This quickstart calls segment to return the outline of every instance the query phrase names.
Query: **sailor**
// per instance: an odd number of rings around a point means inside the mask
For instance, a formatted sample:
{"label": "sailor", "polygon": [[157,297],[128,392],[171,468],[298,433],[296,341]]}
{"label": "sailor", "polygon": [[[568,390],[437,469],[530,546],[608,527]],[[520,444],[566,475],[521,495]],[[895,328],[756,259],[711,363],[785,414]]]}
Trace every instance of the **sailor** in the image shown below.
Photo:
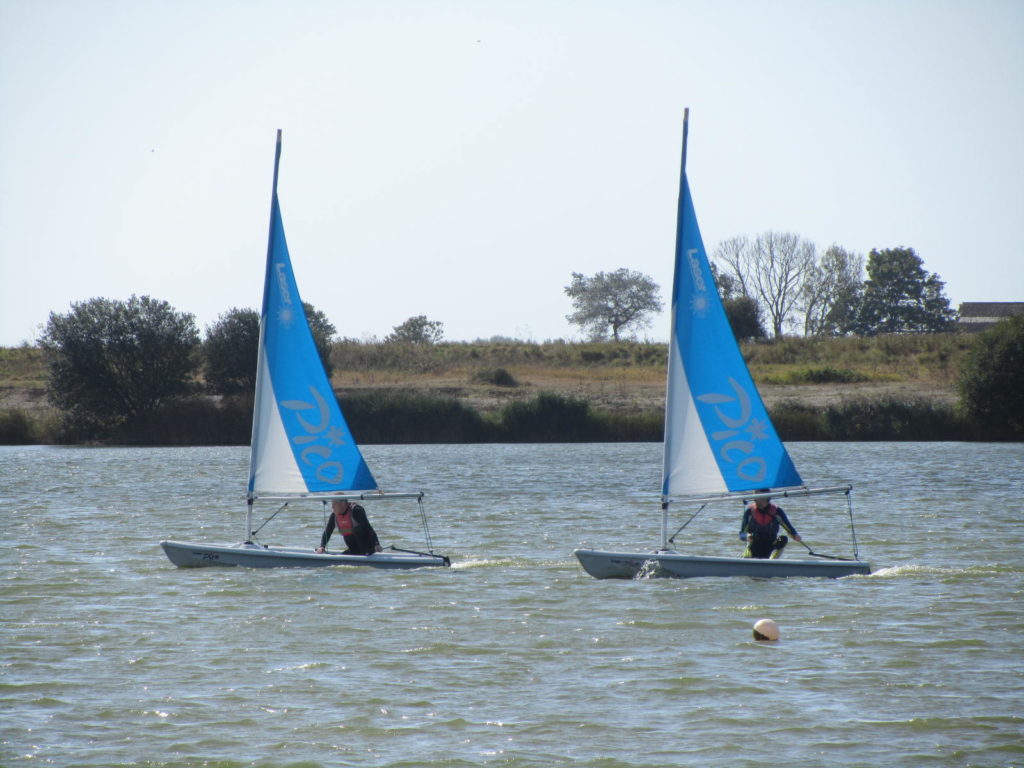
{"label": "sailor", "polygon": [[[788,536],[779,535],[780,525],[798,542],[803,541],[781,508],[772,503],[768,495],[758,497],[745,508],[738,537],[748,545],[742,557],[765,559],[774,559],[779,557],[788,542]],[[761,494],[768,494],[770,489],[761,489],[755,492]]]}
{"label": "sailor", "polygon": [[315,549],[316,553],[325,553],[328,541],[336,528],[342,534],[347,548],[342,554],[367,555],[383,551],[377,536],[369,521],[362,505],[352,504],[348,499],[334,499],[332,503],[332,512],[322,535],[320,546]]}

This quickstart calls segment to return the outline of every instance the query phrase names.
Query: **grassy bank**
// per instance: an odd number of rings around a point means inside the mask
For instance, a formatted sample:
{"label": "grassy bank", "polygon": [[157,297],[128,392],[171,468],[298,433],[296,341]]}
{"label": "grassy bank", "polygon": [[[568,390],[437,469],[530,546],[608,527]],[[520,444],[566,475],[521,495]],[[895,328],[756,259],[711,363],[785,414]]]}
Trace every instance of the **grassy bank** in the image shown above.
{"label": "grassy bank", "polygon": [[[355,437],[362,443],[486,442],[661,441],[667,345],[652,343],[529,343],[506,340],[428,345],[367,344],[344,339],[333,346],[334,386]],[[976,440],[980,437],[957,413],[954,392],[960,364],[974,337],[955,334],[836,339],[795,339],[743,346],[742,350],[780,434],[788,440]],[[251,404],[247,398],[229,400],[201,397],[170,404],[143,423],[129,426],[113,440],[133,444],[248,444],[251,425]],[[60,433],[58,414],[48,407],[45,397],[46,371],[38,348],[0,349],[0,443],[55,443],[74,438]]]}

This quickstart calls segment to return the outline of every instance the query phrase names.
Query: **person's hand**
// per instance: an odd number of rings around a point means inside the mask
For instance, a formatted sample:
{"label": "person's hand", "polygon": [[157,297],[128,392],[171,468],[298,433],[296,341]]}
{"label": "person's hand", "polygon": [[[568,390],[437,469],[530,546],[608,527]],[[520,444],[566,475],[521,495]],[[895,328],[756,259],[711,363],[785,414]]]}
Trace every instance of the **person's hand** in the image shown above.
{"label": "person's hand", "polygon": [[325,549],[323,546],[319,546],[315,549],[315,553],[325,553]]}
{"label": "person's hand", "polygon": [[374,551],[377,552],[382,552],[383,550],[381,546],[382,545],[377,544]]}
{"label": "person's hand", "polygon": [[798,542],[802,543],[802,537],[794,534],[793,538]]}

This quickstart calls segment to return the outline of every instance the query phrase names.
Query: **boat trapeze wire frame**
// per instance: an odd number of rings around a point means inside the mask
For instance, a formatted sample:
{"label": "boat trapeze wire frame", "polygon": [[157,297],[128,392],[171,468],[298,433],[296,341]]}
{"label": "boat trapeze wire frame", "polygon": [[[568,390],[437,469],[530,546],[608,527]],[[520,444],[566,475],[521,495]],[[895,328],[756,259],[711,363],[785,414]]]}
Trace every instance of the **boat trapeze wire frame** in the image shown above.
{"label": "boat trapeze wire frame", "polygon": [[[661,496],[662,519],[661,523],[662,535],[661,551],[670,551],[670,545],[674,544],[675,537],[699,514],[711,503],[735,501],[739,500],[744,502],[760,498],[789,498],[806,497],[815,495],[844,494],[847,504],[854,559],[860,561],[854,521],[852,499],[852,483],[843,485],[815,488],[804,486],[772,489],[767,492],[730,493],[704,496]],[[700,508],[669,537],[668,533],[668,521],[670,505],[683,503],[690,504],[701,504]]]}
{"label": "boat trapeze wire frame", "polygon": [[[432,552],[423,501],[426,491],[408,492],[390,492],[373,490],[375,491],[353,491],[334,493],[294,493],[290,494],[270,493],[263,495],[256,493],[247,496],[247,505],[244,542],[250,543],[257,532],[292,502],[307,501],[320,501],[326,509],[327,502],[337,500],[360,501],[384,501],[408,499],[417,499],[423,526],[427,533],[427,540]],[[255,530],[253,528],[253,510],[255,501],[269,501],[284,502],[280,508],[276,511]]]}
{"label": "boat trapeze wire frame", "polygon": [[421,499],[427,494],[423,491],[410,492],[357,491],[348,491],[333,493],[305,493],[283,494],[279,493],[253,494],[249,501],[284,501],[288,502],[308,500],[315,501],[330,501],[339,500],[362,501],[390,500],[415,498]]}
{"label": "boat trapeze wire frame", "polygon": [[785,498],[840,493],[849,494],[852,490],[852,484],[844,484],[844,485],[813,488],[805,486],[771,489],[766,492],[749,491],[745,492],[736,492],[716,495],[694,496],[676,496],[662,497],[662,504],[689,503],[687,504],[725,502],[739,500],[750,500],[758,498]]}
{"label": "boat trapeze wire frame", "polygon": [[[429,555],[434,556],[432,539],[430,533],[423,499],[425,492],[413,493],[383,493],[371,497],[373,498],[404,499],[416,497],[422,526]],[[342,498],[349,500],[354,500],[348,496],[340,497],[336,495],[328,497],[320,497],[324,513],[325,525],[327,517],[327,503]],[[425,554],[412,550],[401,550],[392,546],[389,549],[417,554]]]}

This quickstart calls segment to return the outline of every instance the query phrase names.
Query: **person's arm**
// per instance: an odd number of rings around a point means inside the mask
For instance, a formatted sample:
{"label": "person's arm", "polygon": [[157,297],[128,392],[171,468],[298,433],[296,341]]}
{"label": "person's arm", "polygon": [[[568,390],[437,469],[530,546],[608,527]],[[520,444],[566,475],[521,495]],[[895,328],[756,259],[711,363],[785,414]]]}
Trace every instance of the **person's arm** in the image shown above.
{"label": "person's arm", "polygon": [[747,529],[751,514],[749,507],[745,507],[739,532],[739,538],[742,542],[747,540]]}
{"label": "person's arm", "polygon": [[368,551],[367,554],[383,551],[374,528],[370,523],[364,509],[357,506],[355,511],[358,516],[357,525],[362,527],[364,532],[362,537],[365,547]]}
{"label": "person's arm", "polygon": [[317,550],[318,552],[322,552],[326,550],[327,544],[335,528],[335,518],[333,513],[331,513],[328,518],[328,522],[322,535],[320,545]]}
{"label": "person's arm", "polygon": [[789,534],[798,542],[802,540],[786,514],[781,508],[778,508],[778,517],[782,525]]}
{"label": "person's arm", "polygon": [[377,535],[374,529],[368,523],[369,529],[369,537],[371,541],[372,545],[372,551],[377,552],[383,551],[381,546]]}

